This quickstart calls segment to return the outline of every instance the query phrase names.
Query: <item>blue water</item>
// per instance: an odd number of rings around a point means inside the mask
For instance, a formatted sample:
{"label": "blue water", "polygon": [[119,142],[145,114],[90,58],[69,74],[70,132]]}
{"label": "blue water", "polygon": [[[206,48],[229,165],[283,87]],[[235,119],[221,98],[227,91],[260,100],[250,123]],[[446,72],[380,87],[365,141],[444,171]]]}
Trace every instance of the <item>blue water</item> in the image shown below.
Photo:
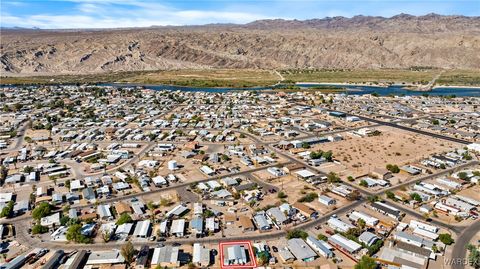
{"label": "blue water", "polygon": [[[398,96],[404,95],[415,96],[426,94],[433,96],[449,96],[454,95],[458,97],[480,97],[480,87],[473,88],[451,87],[443,87],[435,88],[428,92],[403,89],[404,85],[394,85],[387,87],[361,86],[338,84],[324,84],[320,85],[312,84],[298,84],[295,85],[303,88],[308,88],[322,86],[327,86],[341,89],[343,88],[347,88],[347,90],[341,92],[350,95],[360,95],[376,93],[381,96],[395,95]],[[145,87],[146,89],[161,90],[179,91],[200,92],[221,93],[244,90],[254,91],[271,90],[280,86],[274,87],[270,86],[264,87],[238,88],[222,87],[218,88],[208,87],[192,87],[168,85],[159,85],[132,84],[126,83],[127,84],[106,83],[102,84],[98,84],[98,86],[130,87]],[[12,86],[10,85],[0,85],[0,88]]]}
{"label": "blue water", "polygon": [[[433,96],[445,96],[454,95],[460,97],[480,97],[480,88],[463,88],[459,87],[451,88],[435,88],[432,90],[427,92],[421,91],[415,91],[404,89],[402,85],[394,85],[387,87],[361,86],[348,86],[341,84],[328,84],[327,86],[339,88],[345,88],[350,89],[344,92],[344,93],[352,95],[359,95],[376,93],[381,96],[394,95],[400,96],[401,95],[405,95],[416,96],[426,94]],[[148,89],[161,90],[201,92],[222,93],[235,90],[259,90],[257,91],[265,90],[269,90],[276,87],[261,87],[245,88],[241,89],[224,87],[225,88],[197,87],[191,87],[167,85],[153,85],[131,84],[120,84],[109,83],[100,85],[105,86],[126,87],[143,86]],[[297,86],[305,88],[313,87],[317,87],[320,85],[308,84],[297,84]]]}
{"label": "blue water", "polygon": [[[352,95],[359,95],[376,93],[381,96],[394,95],[400,96],[401,95],[405,95],[416,96],[426,94],[433,96],[445,96],[454,95],[460,97],[480,97],[480,88],[442,87],[435,88],[428,92],[422,91],[415,91],[404,89],[405,86],[401,85],[394,85],[387,87],[361,86],[348,86],[340,84],[328,84],[328,86],[339,88],[344,88],[351,89],[345,93]],[[306,84],[297,84],[297,86],[306,88],[319,86],[320,85]]]}

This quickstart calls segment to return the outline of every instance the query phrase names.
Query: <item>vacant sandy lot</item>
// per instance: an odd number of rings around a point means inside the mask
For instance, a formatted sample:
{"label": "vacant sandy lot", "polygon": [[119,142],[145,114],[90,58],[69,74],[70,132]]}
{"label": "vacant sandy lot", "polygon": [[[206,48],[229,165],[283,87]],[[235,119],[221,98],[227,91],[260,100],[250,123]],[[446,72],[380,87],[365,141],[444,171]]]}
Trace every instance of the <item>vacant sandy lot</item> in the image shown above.
{"label": "vacant sandy lot", "polygon": [[345,135],[343,141],[322,144],[317,146],[316,149],[320,149],[324,151],[332,150],[334,154],[334,158],[340,161],[346,168],[349,174],[344,174],[344,176],[366,174],[376,168],[383,168],[388,164],[396,164],[400,166],[406,164],[418,161],[434,153],[439,153],[453,149],[459,146],[458,144],[414,133],[383,126],[375,128],[383,133],[379,136],[367,137],[359,137],[351,135]]}

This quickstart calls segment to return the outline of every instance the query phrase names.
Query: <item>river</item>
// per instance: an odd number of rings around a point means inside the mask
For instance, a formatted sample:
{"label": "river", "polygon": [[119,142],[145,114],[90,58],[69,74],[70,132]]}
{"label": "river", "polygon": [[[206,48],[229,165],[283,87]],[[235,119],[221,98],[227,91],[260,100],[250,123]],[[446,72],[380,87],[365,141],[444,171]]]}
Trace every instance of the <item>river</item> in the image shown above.
{"label": "river", "polygon": [[[338,84],[324,84],[320,85],[312,84],[297,84],[296,86],[307,89],[312,87],[327,86],[341,89],[346,88],[348,90],[340,92],[352,95],[359,95],[376,93],[381,96],[396,95],[405,95],[416,96],[426,94],[433,96],[449,96],[454,95],[458,97],[480,97],[480,88],[448,87],[437,87],[428,92],[422,91],[405,90],[403,85],[394,85],[387,87],[365,86]],[[245,88],[241,89],[237,88],[221,87],[217,88],[207,87],[192,87],[184,86],[162,85],[123,84],[107,83],[109,84],[100,84],[106,86],[126,87],[133,86],[143,86],[148,89],[159,90],[173,90],[201,92],[221,93],[236,90],[254,90],[258,91],[275,89],[277,87],[261,87]]]}

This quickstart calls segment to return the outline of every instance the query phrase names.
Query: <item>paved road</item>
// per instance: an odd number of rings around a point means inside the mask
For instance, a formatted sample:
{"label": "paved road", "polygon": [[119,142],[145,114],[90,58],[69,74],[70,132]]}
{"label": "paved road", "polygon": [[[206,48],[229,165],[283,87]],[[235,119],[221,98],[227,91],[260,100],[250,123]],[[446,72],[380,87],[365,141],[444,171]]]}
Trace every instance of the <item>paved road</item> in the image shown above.
{"label": "paved road", "polygon": [[474,236],[480,233],[480,220],[477,220],[476,222],[469,226],[464,230],[461,233],[454,244],[452,251],[452,260],[451,265],[452,269],[465,269],[466,253],[467,253],[466,246]]}
{"label": "paved road", "polygon": [[[233,237],[216,237],[194,238],[169,238],[162,244],[169,244],[178,243],[182,244],[205,243],[215,243],[227,241],[246,240],[257,241],[274,239],[285,236],[287,232],[286,230],[277,230],[269,232],[261,233],[257,231],[254,235],[241,235]],[[34,239],[30,238],[29,241],[34,243],[36,247],[41,247],[53,249],[74,250],[86,249],[87,250],[101,250],[119,248],[125,243],[123,242],[113,242],[98,244],[67,244],[59,242],[41,241],[36,238]],[[359,205],[365,201],[359,200],[346,206],[333,211],[317,219],[294,226],[292,229],[309,229],[326,221],[334,214],[338,214],[338,215],[346,213]],[[158,245],[158,243],[144,240],[137,240],[133,239],[132,241],[133,245],[137,246],[148,245],[152,247]]]}
{"label": "paved road", "polygon": [[375,123],[383,125],[400,129],[420,134],[448,141],[462,144],[466,145],[472,143],[472,142],[461,139],[456,138],[443,135],[426,131],[409,127],[397,124],[398,123],[392,122],[388,122],[363,116],[351,114],[347,113],[347,115],[356,116],[363,120],[369,121]]}
{"label": "paved road", "polygon": [[22,148],[24,141],[25,133],[28,128],[30,121],[27,121],[23,123],[22,124],[17,130],[17,136],[15,137],[16,141],[14,147],[5,149],[1,151],[0,152],[1,153],[6,153],[20,150]]}

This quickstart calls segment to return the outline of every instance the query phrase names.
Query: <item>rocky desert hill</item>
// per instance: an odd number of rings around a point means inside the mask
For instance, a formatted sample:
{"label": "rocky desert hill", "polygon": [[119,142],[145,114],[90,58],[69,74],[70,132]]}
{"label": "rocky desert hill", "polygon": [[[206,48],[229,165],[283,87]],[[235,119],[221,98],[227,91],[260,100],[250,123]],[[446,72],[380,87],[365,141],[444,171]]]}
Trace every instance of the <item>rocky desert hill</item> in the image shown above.
{"label": "rocky desert hill", "polygon": [[275,69],[298,68],[406,68],[414,66],[463,69],[480,69],[480,17],[428,15],[416,16],[402,14],[390,18],[361,16],[350,18],[338,17],[300,21],[296,20],[263,20],[241,25],[217,25],[123,29],[69,30],[45,30],[1,29],[1,76],[41,75],[93,73],[115,71],[154,70],[193,68],[256,68]]}

